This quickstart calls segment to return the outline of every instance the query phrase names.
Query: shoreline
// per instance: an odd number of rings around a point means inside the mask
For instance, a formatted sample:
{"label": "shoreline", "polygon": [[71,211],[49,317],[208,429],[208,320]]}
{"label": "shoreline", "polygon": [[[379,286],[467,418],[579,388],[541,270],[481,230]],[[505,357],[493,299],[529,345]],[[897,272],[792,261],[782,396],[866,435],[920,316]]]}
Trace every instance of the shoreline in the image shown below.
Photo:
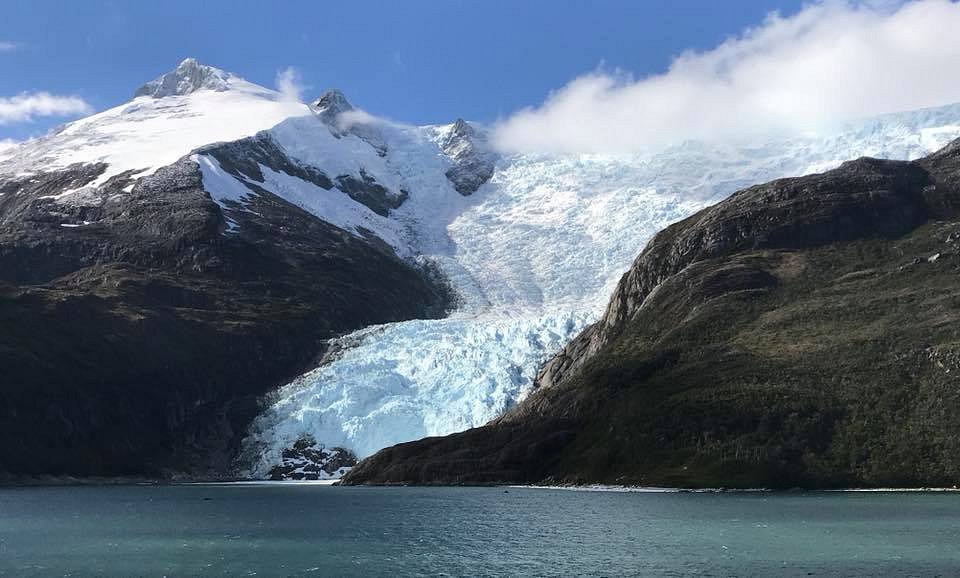
{"label": "shoreline", "polygon": [[[574,485],[506,484],[464,485],[408,485],[402,484],[347,486],[342,487],[421,487],[440,488],[484,487],[510,489],[555,490],[579,492],[618,493],[742,493],[746,494],[765,493],[774,494],[809,493],[960,493],[960,487],[888,487],[866,488],[793,488],[788,489],[772,488],[696,488],[594,484]],[[192,485],[207,486],[301,486],[340,487],[338,479],[308,480],[203,479],[115,478],[81,478],[69,476],[59,477],[29,477],[0,479],[0,489],[54,487],[156,486]]]}
{"label": "shoreline", "polygon": [[902,488],[892,487],[870,488],[853,488],[807,489],[803,488],[789,489],[757,488],[682,488],[643,486],[625,486],[592,484],[579,486],[573,485],[510,485],[502,487],[521,489],[559,490],[582,492],[642,493],[760,493],[779,494],[802,493],[947,493],[960,492],[960,487],[924,487]]}

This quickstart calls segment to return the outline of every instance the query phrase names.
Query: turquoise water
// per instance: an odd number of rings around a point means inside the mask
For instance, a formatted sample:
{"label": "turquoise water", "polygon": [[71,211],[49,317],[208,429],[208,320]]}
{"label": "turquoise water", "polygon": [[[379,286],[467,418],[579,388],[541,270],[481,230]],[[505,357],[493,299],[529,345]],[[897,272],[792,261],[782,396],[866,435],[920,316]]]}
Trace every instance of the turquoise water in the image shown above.
{"label": "turquoise water", "polygon": [[345,488],[308,485],[183,485],[22,488],[0,489],[0,575],[8,576],[193,576],[397,576],[414,575],[485,576],[580,576],[923,575],[960,575],[960,493],[832,493],[762,494],[625,493],[503,488]]}

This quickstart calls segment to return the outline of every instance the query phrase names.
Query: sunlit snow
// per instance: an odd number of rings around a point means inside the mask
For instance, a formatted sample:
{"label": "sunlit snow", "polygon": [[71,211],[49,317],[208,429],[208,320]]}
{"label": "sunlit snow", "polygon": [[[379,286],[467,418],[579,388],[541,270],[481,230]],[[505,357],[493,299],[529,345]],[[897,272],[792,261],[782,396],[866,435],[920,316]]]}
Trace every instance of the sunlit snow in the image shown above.
{"label": "sunlit snow", "polygon": [[285,100],[277,93],[236,77],[229,77],[230,89],[222,91],[200,90],[191,94],[158,98],[140,96],[125,104],[65,125],[50,135],[22,143],[8,159],[0,158],[0,173],[24,174],[64,167],[77,162],[108,162],[108,169],[93,185],[100,185],[112,176],[128,170],[142,171],[138,176],[145,176],[159,168],[173,163],[196,148],[214,142],[236,140],[269,128],[290,117],[311,114],[306,105]]}

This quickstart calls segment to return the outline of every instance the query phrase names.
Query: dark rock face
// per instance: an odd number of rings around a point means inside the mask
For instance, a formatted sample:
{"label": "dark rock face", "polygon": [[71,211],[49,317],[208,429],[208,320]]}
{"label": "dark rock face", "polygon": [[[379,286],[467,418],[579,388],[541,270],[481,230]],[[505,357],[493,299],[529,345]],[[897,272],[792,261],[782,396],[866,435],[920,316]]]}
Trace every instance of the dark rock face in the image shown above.
{"label": "dark rock face", "polygon": [[369,174],[361,169],[359,178],[351,175],[339,175],[336,180],[338,189],[344,192],[354,200],[367,206],[375,212],[383,216],[387,216],[391,209],[396,209],[407,199],[408,193],[402,189],[395,195],[381,185]]}
{"label": "dark rock face", "polygon": [[336,447],[329,449],[318,443],[309,435],[298,440],[292,447],[283,451],[281,463],[270,470],[270,479],[275,481],[288,480],[315,480],[339,478],[357,463],[357,458],[353,453],[343,447]]}
{"label": "dark rock face", "polygon": [[[101,164],[0,181],[0,393],[0,475],[130,475],[208,477],[229,476],[241,434],[258,411],[260,396],[312,366],[323,352],[328,338],[371,324],[442,315],[450,298],[432,277],[401,260],[374,239],[360,239],[261,189],[237,210],[220,208],[203,189],[199,168],[187,158],[134,182],[128,174],[115,176],[100,187],[87,186],[105,170]],[[255,179],[249,157],[276,160],[267,142],[260,141],[243,156],[220,154],[238,170]],[[316,182],[324,177],[303,167],[277,167]],[[240,226],[227,234],[226,215]]]}
{"label": "dark rock face", "polygon": [[461,195],[468,196],[472,194],[492,177],[496,161],[496,155],[490,150],[484,137],[463,119],[457,119],[450,131],[440,144],[444,153],[453,162],[453,166],[445,174]]}
{"label": "dark rock face", "polygon": [[242,181],[251,180],[262,184],[265,180],[261,169],[261,165],[277,172],[282,172],[314,184],[326,190],[336,188],[380,215],[387,216],[391,210],[400,207],[409,195],[404,191],[393,192],[378,183],[376,179],[361,169],[360,175],[339,175],[333,181],[322,171],[312,166],[303,164],[288,156],[281,146],[275,142],[268,132],[261,132],[255,136],[228,143],[218,143],[197,149],[197,154],[208,154],[216,159],[224,170]]}
{"label": "dark rock face", "polygon": [[262,184],[265,179],[260,166],[265,166],[277,172],[283,172],[328,190],[333,189],[334,183],[324,172],[314,167],[300,163],[289,157],[279,144],[271,137],[269,132],[264,131],[254,136],[227,143],[218,143],[202,147],[195,152],[199,154],[208,154],[216,159],[225,171],[241,180],[248,179]]}
{"label": "dark rock face", "polygon": [[602,319],[579,336],[541,370],[537,391],[508,414],[481,428],[389,448],[358,464],[343,483],[616,483],[677,486],[794,487],[955,485],[960,478],[960,394],[951,372],[960,340],[960,307],[956,299],[960,251],[960,142],[915,163],[859,159],[830,172],[751,187],[657,234],[623,277]]}

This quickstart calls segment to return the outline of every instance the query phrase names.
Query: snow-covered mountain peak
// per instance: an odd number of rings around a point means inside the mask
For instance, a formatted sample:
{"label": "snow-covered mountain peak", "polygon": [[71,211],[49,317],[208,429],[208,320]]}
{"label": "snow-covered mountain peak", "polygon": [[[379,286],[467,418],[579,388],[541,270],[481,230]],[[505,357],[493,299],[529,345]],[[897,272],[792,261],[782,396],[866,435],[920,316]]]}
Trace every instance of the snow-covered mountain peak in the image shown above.
{"label": "snow-covered mountain peak", "polygon": [[452,124],[447,126],[444,136],[445,139],[450,139],[458,136],[467,137],[473,136],[476,132],[475,128],[469,123],[462,118],[457,118]]}
{"label": "snow-covered mountain peak", "polygon": [[476,191],[481,185],[488,181],[493,174],[497,156],[488,145],[486,132],[459,117],[453,124],[440,130],[438,143],[441,149],[454,165],[445,174],[454,185],[457,191],[464,195],[469,195]]}
{"label": "snow-covered mountain peak", "polygon": [[454,156],[457,151],[472,147],[482,147],[486,148],[486,134],[484,130],[475,126],[459,117],[454,123],[440,128],[438,132],[439,137],[438,142],[441,148],[449,155]]}
{"label": "snow-covered mountain peak", "polygon": [[186,95],[201,90],[225,91],[229,89],[232,75],[215,67],[201,64],[194,58],[186,58],[175,69],[145,84],[136,90],[133,97],[150,96],[157,98]]}
{"label": "snow-covered mountain peak", "polygon": [[355,110],[353,106],[347,99],[343,92],[337,89],[329,89],[313,102],[312,107],[319,118],[328,124],[337,124],[339,115],[345,112],[349,112]]}
{"label": "snow-covered mountain peak", "polygon": [[366,142],[375,149],[378,155],[385,156],[387,151],[386,139],[378,126],[376,118],[354,107],[339,89],[329,89],[311,104],[310,108],[319,119],[326,125],[335,137],[341,138],[351,133]]}
{"label": "snow-covered mountain peak", "polygon": [[283,98],[276,92],[219,69],[201,64],[194,59],[186,59],[170,72],[144,85],[131,101],[65,125],[43,137],[32,139],[0,155],[0,174],[30,174],[68,166],[75,163],[105,163],[109,166],[91,186],[98,186],[113,176],[126,171],[135,171],[138,177],[150,174],[158,168],[171,164],[198,147],[216,142],[234,141],[273,127],[290,117],[310,116],[310,109],[304,104]]}

